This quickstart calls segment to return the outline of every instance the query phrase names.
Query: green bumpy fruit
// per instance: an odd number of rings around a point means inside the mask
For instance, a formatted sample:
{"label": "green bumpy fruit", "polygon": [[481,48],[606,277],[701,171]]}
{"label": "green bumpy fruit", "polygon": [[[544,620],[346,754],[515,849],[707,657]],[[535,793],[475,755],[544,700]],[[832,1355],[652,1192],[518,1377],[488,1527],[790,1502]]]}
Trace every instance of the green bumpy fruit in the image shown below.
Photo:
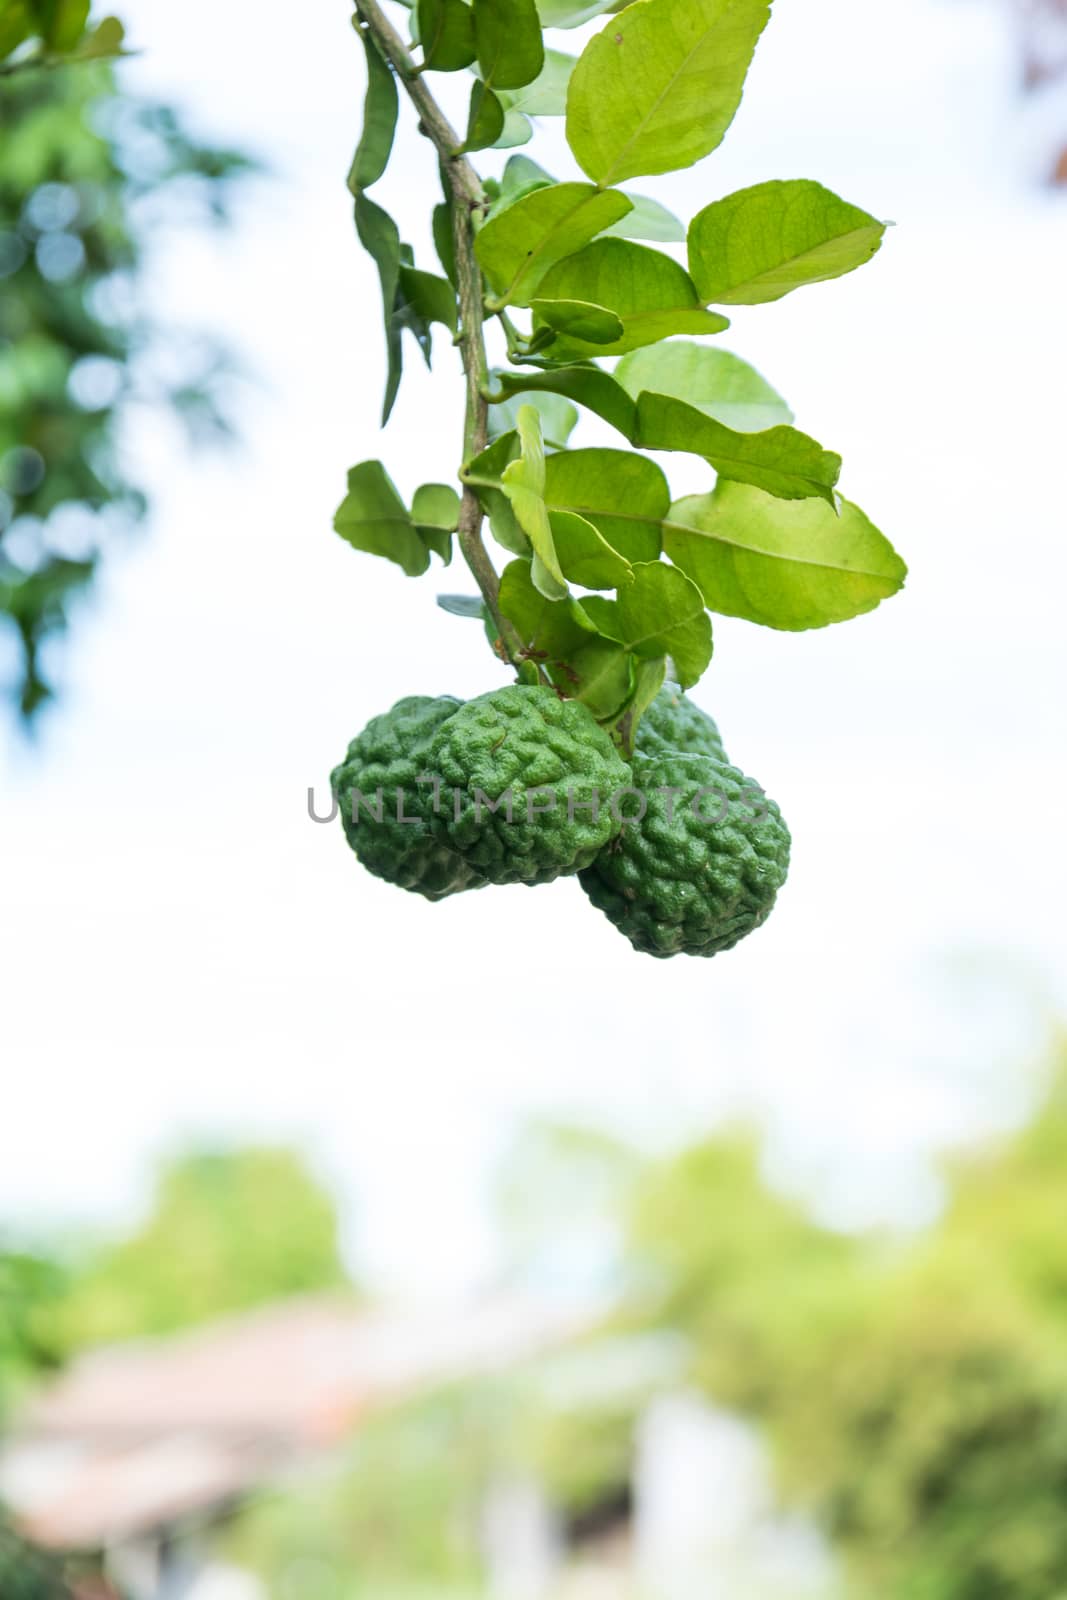
{"label": "green bumpy fruit", "polygon": [[482,695],[442,722],[430,744],[429,761],[442,786],[433,826],[438,840],[465,860],[471,869],[495,884],[541,884],[588,867],[620,828],[609,802],[630,783],[630,772],[608,736],[581,702],[560,699],[550,688],[513,685]]}
{"label": "green bumpy fruit", "polygon": [[431,771],[429,749],[432,736],[461,709],[462,702],[448,695],[436,698],[410,697],[398,701],[389,712],[373,718],[349,746],[346,759],[330,774],[348,843],[364,867],[377,877],[435,902],[467,889],[482,887],[486,880],[435,836],[431,827],[433,786],[416,781]]}
{"label": "green bumpy fruit", "polygon": [[721,762],[728,760],[717,724],[675,685],[667,684],[658,694],[639,720],[635,741],[635,760],[651,759],[667,752],[707,755]]}
{"label": "green bumpy fruit", "polygon": [[660,958],[681,954],[709,957],[729,949],[765,922],[788,873],[790,836],[776,804],[736,768],[706,755],[665,754],[635,759],[633,784],[648,802],[643,818],[627,822],[619,836],[580,877],[585,892],[639,951]]}

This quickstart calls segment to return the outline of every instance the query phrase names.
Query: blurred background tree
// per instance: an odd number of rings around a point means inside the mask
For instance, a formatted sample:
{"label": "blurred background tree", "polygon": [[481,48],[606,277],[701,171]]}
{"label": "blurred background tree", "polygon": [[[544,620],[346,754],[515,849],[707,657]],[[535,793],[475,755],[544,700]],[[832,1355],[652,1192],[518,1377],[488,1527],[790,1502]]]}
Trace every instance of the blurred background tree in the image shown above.
{"label": "blurred background tree", "polygon": [[635,1193],[630,1238],[631,1306],[637,1316],[688,1334],[690,1375],[714,1401],[762,1423],[774,1449],[784,1496],[814,1514],[845,1558],[853,1595],[914,1600],[1044,1600],[1067,1594],[1067,1522],[1061,1512],[1067,1477],[1067,1265],[1062,1232],[1067,1209],[1067,1050],[1060,1047],[1047,1101],[1032,1123],[1010,1139],[947,1163],[952,1195],[940,1224],[916,1240],[846,1239],[808,1221],[801,1209],[771,1194],[760,1176],[755,1145],[742,1137],[712,1140],[648,1171]]}
{"label": "blurred background tree", "polygon": [[[265,1577],[270,1592],[313,1600],[348,1600],[353,1593],[468,1595],[479,1592],[479,1510],[488,1484],[527,1476],[547,1490],[565,1528],[579,1532],[605,1512],[626,1515],[636,1427],[649,1399],[659,1391],[696,1386],[714,1406],[748,1418],[769,1441],[783,1505],[813,1517],[841,1557],[849,1600],[1046,1600],[1067,1595],[1067,1272],[1061,1221],[1067,1213],[1067,1047],[1059,1046],[1041,1110],[1013,1135],[945,1162],[949,1198],[939,1222],[916,1237],[835,1233],[766,1182],[757,1141],[745,1131],[726,1131],[667,1158],[650,1159],[609,1136],[539,1123],[520,1138],[502,1195],[501,1223],[512,1270],[542,1274],[549,1228],[605,1243],[597,1218],[609,1213],[624,1223],[603,1257],[612,1306],[599,1329],[567,1350],[364,1417],[336,1470],[259,1499],[238,1514],[225,1540],[228,1553]],[[290,1295],[347,1285],[333,1199],[295,1151],[247,1148],[188,1152],[163,1166],[147,1219],[123,1240],[71,1254],[64,1271],[31,1254],[0,1257],[0,1366],[11,1384],[64,1353],[109,1340],[161,1333]]]}
{"label": "blurred background tree", "polygon": [[58,1264],[37,1254],[0,1249],[0,1412],[8,1392],[26,1376],[54,1366],[57,1359],[55,1349],[41,1325],[61,1293],[65,1277]]}
{"label": "blurred background tree", "polygon": [[[160,1168],[148,1214],[138,1229],[114,1242],[93,1245],[76,1239],[52,1259],[24,1250],[0,1250],[0,1417],[17,1402],[20,1392],[84,1350],[106,1342],[136,1339],[197,1326],[223,1315],[318,1291],[351,1292],[352,1283],[343,1261],[335,1202],[298,1152],[284,1148],[244,1147],[237,1149],[196,1149],[174,1157]],[[59,1565],[25,1545],[4,1521],[0,1506],[0,1600],[57,1600],[65,1594]],[[387,1437],[378,1470],[409,1473],[406,1439]],[[307,1522],[313,1537],[329,1519],[318,1513]],[[437,1538],[429,1515],[422,1522],[426,1539]],[[277,1548],[284,1552],[286,1520],[277,1534]],[[371,1528],[374,1514],[369,1504],[361,1528]],[[426,1471],[417,1454],[410,1472]],[[356,1534],[345,1533],[345,1549]]]}
{"label": "blurred background tree", "polygon": [[[8,1407],[23,1386],[56,1367],[56,1353],[43,1328],[63,1284],[63,1274],[58,1265],[41,1256],[22,1251],[0,1250],[0,1423]],[[6,1522],[0,1504],[0,1595],[5,1600],[60,1600],[66,1593],[58,1566],[53,1560],[27,1547]]]}
{"label": "blurred background tree", "polygon": [[342,1257],[335,1201],[298,1154],[288,1149],[247,1147],[233,1150],[197,1150],[176,1157],[161,1169],[147,1219],[132,1235],[84,1252],[71,1272],[50,1330],[55,1347],[70,1352],[101,1343],[167,1333],[298,1294],[351,1287]]}
{"label": "blurred background tree", "polygon": [[54,1560],[38,1551],[30,1549],[0,1519],[0,1592],[6,1600],[70,1600],[61,1572]]}
{"label": "blurred background tree", "polygon": [[[91,58],[118,49],[122,32],[111,18],[86,32],[87,6],[78,0],[14,0],[0,15],[0,626],[16,647],[0,659],[0,681],[28,719],[53,692],[41,656],[47,640],[67,627],[76,596],[88,589],[104,558],[145,509],[144,490],[129,476],[121,449],[123,420],[133,406],[147,404],[177,413],[197,440],[226,434],[220,389],[227,366],[223,352],[191,331],[160,327],[139,305],[147,235],[162,224],[225,220],[234,178],[252,168],[246,157],[198,142],[169,107],[135,101],[119,92],[113,66]],[[56,63],[63,48],[75,59]]]}
{"label": "blurred background tree", "polygon": [[481,1593],[478,1511],[502,1425],[507,1426],[510,1415],[504,1395],[494,1384],[449,1387],[439,1395],[367,1417],[336,1469],[283,1495],[264,1496],[237,1516],[227,1538],[227,1556],[259,1574],[270,1595],[287,1600],[350,1600],[354,1594],[372,1594],[414,1600],[419,1596],[475,1597]]}

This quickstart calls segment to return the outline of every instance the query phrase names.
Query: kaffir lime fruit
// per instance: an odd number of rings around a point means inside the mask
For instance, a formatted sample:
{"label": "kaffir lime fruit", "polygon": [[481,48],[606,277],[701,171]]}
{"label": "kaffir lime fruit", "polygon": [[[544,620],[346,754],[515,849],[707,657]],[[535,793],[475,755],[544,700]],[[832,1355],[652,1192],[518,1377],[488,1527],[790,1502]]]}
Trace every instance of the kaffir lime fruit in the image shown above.
{"label": "kaffir lime fruit", "polygon": [[551,688],[515,685],[493,691],[471,701],[440,723],[431,742],[428,762],[441,781],[440,804],[432,822],[437,839],[493,884],[541,884],[588,866],[620,828],[610,801],[631,782],[629,770],[609,737],[581,702],[560,699]]}
{"label": "kaffir lime fruit", "polygon": [[730,948],[765,922],[787,877],[791,837],[776,804],[738,769],[706,755],[668,753],[635,760],[632,781],[648,808],[638,821],[636,802],[620,834],[580,876],[586,893],[640,952],[663,958],[679,954],[709,957]]}
{"label": "kaffir lime fruit", "polygon": [[638,725],[635,741],[635,760],[667,752],[709,755],[721,761],[727,760],[725,749],[716,722],[675,685],[667,683],[644,713]]}
{"label": "kaffir lime fruit", "polygon": [[431,827],[434,784],[417,780],[430,776],[429,745],[434,733],[460,710],[462,702],[448,695],[436,698],[411,697],[400,700],[390,711],[374,718],[350,744],[346,759],[330,775],[348,842],[365,869],[383,880],[436,901],[463,890],[484,886],[485,879],[434,835]]}

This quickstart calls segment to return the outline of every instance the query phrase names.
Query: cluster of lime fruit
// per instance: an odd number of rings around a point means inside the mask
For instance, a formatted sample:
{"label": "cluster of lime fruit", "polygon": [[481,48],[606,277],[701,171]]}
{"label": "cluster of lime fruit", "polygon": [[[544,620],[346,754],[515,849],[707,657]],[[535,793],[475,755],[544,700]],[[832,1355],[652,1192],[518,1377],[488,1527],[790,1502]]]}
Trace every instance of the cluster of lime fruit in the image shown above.
{"label": "cluster of lime fruit", "polygon": [[660,958],[682,953],[708,957],[730,948],[765,921],[787,876],[791,838],[776,804],[728,760],[716,723],[672,685],[664,688],[640,720],[628,759],[580,701],[560,699],[552,688],[513,684],[464,703],[451,697],[406,698],[368,724],[330,777],[348,842],[365,868],[379,878],[432,900],[490,885],[542,884],[576,874],[587,896],[640,951]]}

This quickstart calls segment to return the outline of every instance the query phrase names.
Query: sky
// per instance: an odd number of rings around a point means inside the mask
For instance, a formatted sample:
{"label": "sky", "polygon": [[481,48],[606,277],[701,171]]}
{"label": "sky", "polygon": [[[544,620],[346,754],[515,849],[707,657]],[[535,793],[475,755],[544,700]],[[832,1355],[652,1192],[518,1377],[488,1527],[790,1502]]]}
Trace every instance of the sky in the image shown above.
{"label": "sky", "polygon": [[[719,719],[732,758],[779,800],[795,836],[792,876],[768,925],[714,962],[636,955],[570,882],[425,904],[363,874],[334,827],[313,825],[305,804],[367,719],[407,693],[476,695],[506,680],[475,626],[437,610],[433,593],[465,587],[459,569],[414,581],[348,548],[330,530],[350,464],[380,456],[403,491],[454,477],[462,422],[456,356],[442,344],[431,376],[414,363],[388,433],[377,430],[384,367],[373,270],[357,248],[344,180],[361,119],[362,63],[344,0],[300,9],[267,0],[256,8],[130,0],[122,7],[140,57],[123,69],[128,88],[173,99],[204,134],[252,148],[271,171],[248,186],[229,235],[170,234],[153,241],[151,298],[170,324],[224,333],[246,366],[236,451],[196,456],[160,418],[139,418],[126,443],[155,507],[78,622],[62,701],[34,745],[2,735],[4,1110],[0,1131],[0,1217],[13,1229],[125,1226],[143,1204],[158,1153],[191,1138],[299,1140],[342,1196],[353,1260],[378,1285],[409,1293],[476,1282],[495,1262],[487,1193],[516,1129],[531,1115],[577,1116],[665,1147],[740,1114],[766,1129],[768,1172],[839,1224],[922,1222],[938,1203],[934,1154],[1023,1114],[1048,1021],[1067,1005],[1062,781],[1067,754],[1064,499],[1067,201],[1040,187],[1046,117],[1021,105],[1012,38],[998,0],[906,0],[877,8],[843,0],[779,0],[725,145],[697,168],[641,184],[686,218],[717,195],[772,177],[812,177],[896,225],[865,271],[738,314],[721,344],[753,362],[788,399],[800,426],[845,457],[842,487],[894,541],[912,568],[905,593],[853,624],[794,636],[717,618],[715,659],[695,698]],[[436,173],[409,115],[382,196],[429,267],[426,227]],[[546,124],[530,152],[560,177],[575,175],[558,127]],[[667,461],[676,494],[703,487],[700,463]],[[617,443],[593,418],[575,442]]]}

